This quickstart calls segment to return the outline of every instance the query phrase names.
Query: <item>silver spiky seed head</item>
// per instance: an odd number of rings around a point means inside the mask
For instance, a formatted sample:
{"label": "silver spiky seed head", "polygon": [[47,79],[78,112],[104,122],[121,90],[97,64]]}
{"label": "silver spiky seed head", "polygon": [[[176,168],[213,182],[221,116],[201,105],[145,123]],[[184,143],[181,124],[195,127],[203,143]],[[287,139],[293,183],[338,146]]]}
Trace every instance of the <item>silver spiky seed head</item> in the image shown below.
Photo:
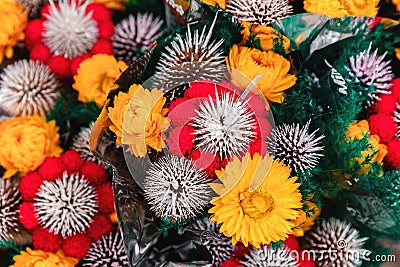
{"label": "silver spiky seed head", "polygon": [[[354,229],[351,224],[335,218],[329,218],[331,219],[318,221],[316,225],[312,230],[308,231],[305,237],[311,249],[315,254],[314,260],[318,266],[325,266],[340,267],[344,266],[353,267],[361,266],[362,260],[366,258],[370,254],[369,250],[363,248],[364,245],[368,237],[360,237],[358,230]],[[329,250],[335,253],[335,257],[331,257],[329,253],[327,253]]]}
{"label": "silver spiky seed head", "polygon": [[196,130],[192,133],[197,136],[194,140],[196,147],[220,156],[222,158],[230,158],[234,156],[239,156],[248,150],[250,142],[253,140],[256,134],[253,129],[256,125],[254,114],[250,109],[248,102],[250,99],[244,101],[239,98],[235,99],[234,95],[229,93],[224,93],[221,97],[215,88],[215,100],[209,96],[209,100],[204,100],[196,111],[196,114],[191,125]]}
{"label": "silver spiky seed head", "polygon": [[299,266],[298,260],[293,256],[287,248],[273,248],[270,246],[264,246],[258,249],[254,247],[250,252],[250,254],[245,256],[244,260],[241,262],[243,266],[248,267],[259,267],[276,266],[295,267]]}
{"label": "silver spiky seed head", "polygon": [[163,22],[159,17],[155,17],[150,13],[143,13],[145,14],[138,13],[136,16],[132,15],[126,18],[116,25],[112,41],[113,51],[116,58],[125,62],[129,65],[141,55],[150,49],[154,41],[159,38],[163,31],[161,29]]}
{"label": "silver spiky seed head", "polygon": [[91,222],[93,216],[98,212],[98,204],[95,189],[89,182],[78,174],[69,175],[65,171],[60,179],[53,181],[44,181],[34,199],[34,204],[39,223],[43,227],[49,229],[50,233],[60,234],[64,237],[70,236],[85,231]]}
{"label": "silver spiky seed head", "polygon": [[159,159],[146,173],[144,184],[144,195],[146,199],[151,206],[151,210],[155,212],[158,217],[167,217],[173,220],[178,220],[192,218],[199,214],[208,203],[210,199],[211,190],[204,172],[198,169],[192,161],[183,157],[179,157],[171,155],[167,155]]}
{"label": "silver spiky seed head", "polygon": [[38,61],[35,61],[23,59],[5,67],[0,75],[0,106],[11,115],[16,116],[29,116],[34,114],[47,115],[53,108],[57,99],[60,94],[61,85],[54,73],[50,70],[48,66]]}
{"label": "silver spiky seed head", "polygon": [[268,150],[276,159],[282,160],[291,168],[298,172],[304,172],[315,167],[318,163],[319,159],[324,155],[318,151],[323,151],[324,147],[320,145],[320,140],[324,138],[324,135],[318,136],[316,134],[318,129],[311,133],[308,133],[310,122],[309,120],[302,128],[299,124],[284,124],[279,126],[272,130],[271,134],[268,138],[267,136]]}
{"label": "silver spiky seed head", "polygon": [[230,0],[227,2],[226,11],[234,17],[239,20],[249,22],[256,24],[265,25],[270,24],[282,18],[289,16],[293,11],[291,6],[288,0]]}
{"label": "silver spiky seed head", "polygon": [[201,80],[209,80],[214,82],[218,82],[222,81],[224,77],[225,63],[222,46],[223,40],[221,39],[217,42],[211,38],[217,16],[217,14],[209,30],[205,25],[200,33],[197,29],[192,33],[189,23],[187,26],[187,30],[185,38],[178,34],[162,54],[157,66],[156,81],[161,89],[165,91],[189,82]]}

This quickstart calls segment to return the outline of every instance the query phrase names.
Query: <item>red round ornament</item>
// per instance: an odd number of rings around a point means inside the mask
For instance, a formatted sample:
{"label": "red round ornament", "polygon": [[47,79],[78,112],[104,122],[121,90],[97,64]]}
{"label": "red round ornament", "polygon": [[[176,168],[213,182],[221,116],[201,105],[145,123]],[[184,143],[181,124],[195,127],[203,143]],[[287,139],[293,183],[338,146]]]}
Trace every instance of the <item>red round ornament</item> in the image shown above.
{"label": "red round ornament", "polygon": [[394,137],[397,131],[397,125],[391,116],[384,114],[378,113],[380,114],[375,114],[370,116],[368,119],[371,134],[375,134],[379,136],[380,137],[380,141],[386,144],[387,143],[391,141]]}

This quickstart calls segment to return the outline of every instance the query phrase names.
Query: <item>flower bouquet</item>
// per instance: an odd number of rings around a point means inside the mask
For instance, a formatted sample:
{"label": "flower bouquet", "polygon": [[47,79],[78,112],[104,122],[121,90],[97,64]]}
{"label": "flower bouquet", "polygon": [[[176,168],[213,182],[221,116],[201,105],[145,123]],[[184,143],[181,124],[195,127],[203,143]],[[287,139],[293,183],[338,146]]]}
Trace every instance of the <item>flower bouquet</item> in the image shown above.
{"label": "flower bouquet", "polygon": [[[400,240],[400,80],[399,66],[400,28],[398,21],[377,17],[378,1],[299,1],[225,0],[105,1],[17,1],[7,0],[8,16],[13,13],[12,27],[0,29],[8,38],[0,47],[2,69],[0,75],[0,209],[0,248],[13,258],[6,266],[215,266],[380,266],[396,261],[396,256],[385,244]],[[381,7],[382,12],[396,8],[394,4]]]}

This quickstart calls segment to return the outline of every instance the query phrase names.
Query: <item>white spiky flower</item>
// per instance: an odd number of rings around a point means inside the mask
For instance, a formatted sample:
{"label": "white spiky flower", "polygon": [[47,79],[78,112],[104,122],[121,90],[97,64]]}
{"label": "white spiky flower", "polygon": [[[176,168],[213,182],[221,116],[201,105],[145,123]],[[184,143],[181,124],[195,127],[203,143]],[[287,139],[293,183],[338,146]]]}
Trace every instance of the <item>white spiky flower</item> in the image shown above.
{"label": "white spiky flower", "polygon": [[[361,266],[362,260],[366,258],[370,254],[369,250],[363,248],[364,245],[368,237],[360,237],[358,230],[354,229],[350,223],[347,223],[335,218],[331,218],[328,220],[320,220],[312,230],[307,232],[306,239],[315,255],[314,259],[316,262],[317,266],[325,266],[340,267],[345,266],[352,267]],[[328,251],[335,253],[335,257],[330,257]]]}
{"label": "white spiky flower", "polygon": [[398,102],[397,107],[393,115],[393,118],[397,125],[397,132],[396,136],[399,140],[400,138],[400,102],[399,104]]}
{"label": "white spiky flower", "polygon": [[144,54],[148,50],[151,48],[152,44],[162,33],[161,25],[162,27],[163,22],[159,17],[155,17],[150,13],[143,13],[145,14],[138,13],[136,16],[132,15],[126,18],[116,25],[112,41],[113,51],[116,58],[125,62],[129,65],[133,63],[133,61],[137,59],[138,55]]}
{"label": "white spiky flower", "polygon": [[249,148],[249,144],[256,135],[253,129],[256,124],[254,114],[250,109],[248,103],[249,99],[243,101],[240,99],[235,99],[232,94],[224,93],[221,97],[216,90],[216,96],[214,101],[209,95],[209,99],[202,102],[196,111],[196,115],[193,119],[192,125],[196,130],[192,133],[197,136],[194,140],[197,148],[201,148],[205,151],[208,151],[223,158],[242,155]]}
{"label": "white spiky flower", "polygon": [[254,24],[266,25],[274,22],[279,19],[289,16],[293,11],[291,6],[288,0],[231,0],[227,2],[226,11],[239,20],[244,21],[250,22]]}
{"label": "white spiky flower", "polygon": [[50,70],[48,66],[38,61],[35,61],[23,59],[7,66],[4,69],[0,76],[0,106],[6,111],[14,116],[23,116],[36,114],[43,115],[47,115],[53,108],[57,98],[59,97],[61,85],[57,79],[54,73]]}
{"label": "white spiky flower", "polygon": [[215,82],[219,82],[224,78],[225,60],[222,47],[223,42],[222,38],[217,42],[211,38],[217,15],[209,29],[205,25],[200,33],[197,29],[192,34],[190,24],[187,24],[187,30],[185,38],[178,34],[162,54],[157,66],[157,71],[156,75],[157,81],[160,85],[159,87],[165,91],[192,81],[203,80],[210,80]]}
{"label": "white spiky flower", "polygon": [[98,203],[94,187],[85,179],[79,176],[79,174],[68,175],[65,171],[61,177],[53,182],[45,181],[40,188],[34,200],[34,205],[39,222],[44,228],[48,228],[51,233],[60,234],[64,237],[70,236],[85,231],[91,222],[93,215],[97,213],[98,209]]}
{"label": "white spiky flower", "polygon": [[14,182],[13,178],[7,179],[3,179],[0,175],[0,240],[6,241],[11,240],[17,245],[27,244],[30,240],[28,232],[23,228],[19,222],[18,218],[19,216],[18,212],[18,208],[22,201],[20,194],[18,190],[18,183]]}
{"label": "white spiky flower", "polygon": [[98,30],[97,23],[92,18],[93,10],[86,14],[86,9],[90,1],[84,1],[86,2],[62,0],[58,1],[58,6],[55,5],[53,0],[49,0],[50,6],[49,14],[45,14],[47,19],[44,23],[44,29],[43,38],[46,45],[54,55],[62,55],[67,58],[71,59],[89,51],[97,40],[98,36]]}
{"label": "white spiky flower", "polygon": [[244,260],[241,262],[243,266],[248,267],[261,267],[276,266],[295,267],[299,266],[298,260],[293,256],[287,248],[273,248],[270,246],[264,246],[258,249],[254,247],[250,252],[250,254],[245,256]]}
{"label": "white spiky flower", "polygon": [[319,159],[324,155],[318,151],[323,151],[324,147],[320,145],[320,140],[324,138],[324,135],[318,136],[316,134],[319,129],[316,130],[311,133],[307,133],[310,125],[310,120],[302,127],[298,124],[284,124],[277,127],[271,131],[271,135],[267,137],[268,151],[277,159],[282,160],[291,168],[298,172],[304,172],[315,167],[318,163]]}
{"label": "white spiky flower", "polygon": [[[391,60],[385,60],[387,52],[381,55],[378,54],[378,48],[371,52],[371,43],[369,48],[361,52],[355,56],[351,56],[349,60],[350,62],[350,66],[346,66],[350,76],[354,81],[354,82],[359,83],[366,87],[375,86],[374,92],[368,94],[370,100],[366,102],[368,107],[372,106],[376,101],[376,100],[380,100],[378,94],[390,94],[391,81],[393,80],[394,76],[391,65]],[[364,92],[360,92],[361,94]]]}
{"label": "white spiky flower", "polygon": [[123,240],[120,232],[116,231],[104,236],[96,242],[92,243],[92,244],[86,256],[80,262],[83,267],[100,267],[107,266],[118,267],[122,267],[129,266],[129,262],[123,244]]}
{"label": "white spiky flower", "polygon": [[210,253],[212,257],[212,262],[213,266],[220,266],[221,263],[229,259],[229,258],[233,252],[234,248],[231,238],[228,237],[221,233],[220,232],[220,225],[213,221],[211,221],[207,218],[203,218],[196,221],[191,225],[191,228],[198,230],[204,231],[201,236],[201,241],[203,245],[207,248]]}
{"label": "white spiky flower", "polygon": [[197,168],[193,162],[183,157],[168,155],[161,158],[147,171],[144,183],[144,196],[157,216],[162,217],[167,217],[174,220],[186,219],[195,217],[208,203],[210,199],[211,191],[205,173]]}

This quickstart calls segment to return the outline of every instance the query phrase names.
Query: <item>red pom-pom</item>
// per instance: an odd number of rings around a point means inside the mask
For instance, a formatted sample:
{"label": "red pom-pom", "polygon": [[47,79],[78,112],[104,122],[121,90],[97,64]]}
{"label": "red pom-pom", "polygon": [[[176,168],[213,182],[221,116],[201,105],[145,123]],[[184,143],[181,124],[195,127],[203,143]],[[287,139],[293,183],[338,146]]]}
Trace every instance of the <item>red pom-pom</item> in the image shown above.
{"label": "red pom-pom", "polygon": [[285,247],[286,247],[291,250],[299,250],[300,248],[299,242],[298,241],[295,236],[291,235],[289,235],[289,236],[284,242]]}
{"label": "red pom-pom", "polygon": [[19,190],[24,201],[32,201],[36,197],[36,193],[37,193],[44,180],[37,172],[31,172],[26,175],[20,179]]}
{"label": "red pom-pom", "polygon": [[370,116],[368,120],[371,134],[375,134],[379,136],[380,137],[380,141],[386,144],[387,143],[391,141],[394,137],[397,131],[397,125],[396,123],[391,116],[384,114],[375,114],[371,116]]}
{"label": "red pom-pom", "polygon": [[33,47],[34,46],[41,43],[43,30],[44,32],[43,20],[39,19],[34,19],[28,23],[25,29],[25,42],[28,49],[32,49]]}
{"label": "red pom-pom", "polygon": [[102,4],[96,3],[92,3],[88,5],[86,9],[86,14],[87,14],[92,11],[92,19],[96,20],[98,22],[106,21],[107,20],[111,20],[111,16],[110,11]]}
{"label": "red pom-pom", "polygon": [[80,259],[85,257],[91,245],[91,240],[83,234],[76,234],[76,235],[68,237],[63,241],[62,249],[66,256],[72,257]]}
{"label": "red pom-pom", "polygon": [[59,55],[60,56],[55,56],[49,59],[47,63],[50,69],[61,79],[66,79],[71,77],[70,65],[71,61],[63,56]]}
{"label": "red pom-pom", "polygon": [[46,180],[53,181],[57,179],[62,177],[63,170],[61,165],[60,162],[60,158],[56,157],[47,157],[46,159],[39,168],[38,171],[42,177]]}
{"label": "red pom-pom", "polygon": [[33,60],[38,60],[44,63],[45,63],[50,59],[51,55],[51,53],[48,47],[43,44],[37,44],[31,49],[30,54],[30,59]]}
{"label": "red pom-pom", "polygon": [[174,155],[179,156],[191,154],[194,147],[193,139],[194,140],[196,135],[190,134],[194,132],[194,128],[190,126],[186,125],[181,128],[178,127],[173,129],[170,133],[169,137],[166,141],[170,152]]}
{"label": "red pom-pom", "polygon": [[312,256],[313,258],[313,253],[307,252],[303,252],[301,249],[298,253],[299,257],[299,267],[314,267],[316,266],[314,262]]}
{"label": "red pom-pom", "polygon": [[227,260],[221,263],[220,267],[242,267],[242,265],[239,259],[235,258],[232,258],[232,257]]}
{"label": "red pom-pom", "polygon": [[382,94],[379,96],[381,100],[378,100],[376,104],[372,107],[372,110],[377,113],[382,113],[390,115],[395,111],[397,106],[397,102],[395,98],[392,95],[388,94]]}
{"label": "red pom-pom", "polygon": [[89,54],[83,54],[80,56],[78,56],[71,60],[71,71],[72,75],[77,75],[77,71],[81,62],[82,62],[87,59],[91,57]]}
{"label": "red pom-pom", "polygon": [[107,21],[103,21],[98,24],[99,34],[99,39],[102,39],[108,41],[110,40],[114,33],[114,24],[111,22],[113,21],[105,20]]}
{"label": "red pom-pom", "polygon": [[69,150],[63,153],[60,158],[61,159],[61,163],[64,169],[68,171],[70,173],[76,172],[80,170],[84,164],[85,163],[83,159],[82,159],[77,151],[72,149],[73,150]]}
{"label": "red pom-pom", "polygon": [[391,83],[392,85],[391,89],[393,98],[394,97],[399,103],[400,101],[400,78],[398,78],[394,79]]}
{"label": "red pom-pom", "polygon": [[92,53],[90,54],[107,54],[112,55],[113,53],[113,49],[111,43],[107,41],[102,40],[98,40],[93,46],[90,52]]}
{"label": "red pom-pom", "polygon": [[388,152],[384,159],[389,168],[396,168],[400,167],[400,140],[398,139],[396,139],[387,144],[387,148]]}
{"label": "red pom-pom", "polygon": [[234,255],[236,258],[243,259],[248,253],[249,255],[250,250],[251,250],[250,246],[246,247],[241,243],[237,243],[234,250]]}
{"label": "red pom-pom", "polygon": [[32,202],[24,202],[20,205],[19,210],[19,220],[23,226],[27,229],[31,229],[30,230],[35,228],[38,227],[38,221],[35,214],[34,205]]}
{"label": "red pom-pom", "polygon": [[62,238],[60,234],[56,235],[51,233],[47,230],[42,228],[37,228],[39,229],[35,229],[32,233],[32,241],[34,249],[48,252],[52,252],[54,253],[58,251],[59,250],[62,243]]}
{"label": "red pom-pom", "polygon": [[111,183],[105,183],[96,187],[98,203],[99,207],[99,211],[106,214],[110,214],[114,212],[114,203],[113,192],[112,188]]}
{"label": "red pom-pom", "polygon": [[[41,10],[41,17],[43,20],[47,20],[47,16],[49,15],[50,11],[50,4],[47,4],[43,6]],[[56,7],[58,7],[58,3],[54,3]]]}
{"label": "red pom-pom", "polygon": [[103,167],[91,161],[87,161],[82,167],[80,171],[81,174],[92,184],[99,184],[104,182],[108,180],[109,176],[107,170]]}
{"label": "red pom-pom", "polygon": [[113,230],[113,227],[110,220],[106,217],[102,215],[98,214],[93,217],[93,221],[92,222],[87,230],[88,235],[94,240],[96,241],[100,239],[103,235],[108,234]]}

